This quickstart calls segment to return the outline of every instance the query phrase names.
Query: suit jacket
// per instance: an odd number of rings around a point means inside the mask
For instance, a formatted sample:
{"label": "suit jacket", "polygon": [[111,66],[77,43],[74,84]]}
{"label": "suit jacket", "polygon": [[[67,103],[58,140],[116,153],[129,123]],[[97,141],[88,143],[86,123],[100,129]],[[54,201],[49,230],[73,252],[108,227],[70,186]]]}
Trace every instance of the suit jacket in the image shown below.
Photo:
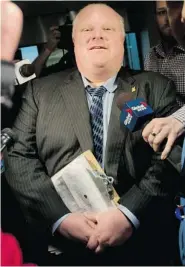
{"label": "suit jacket", "polygon": [[[7,179],[21,204],[28,222],[42,228],[49,227],[61,217],[69,211],[56,192],[51,182],[50,177],[83,152],[89,149],[93,151],[93,146],[89,112],[84,87],[79,73],[76,69],[70,73],[62,72],[40,79],[32,81],[28,86],[22,100],[22,106],[14,125],[13,129],[18,135],[18,141],[10,151],[8,156]],[[118,75],[118,86],[114,97],[108,132],[105,161],[105,172],[109,175],[114,177],[116,189],[121,197],[121,204],[125,206],[140,219],[145,213],[149,204],[154,200],[163,198],[173,191],[175,183],[173,179],[167,176],[167,167],[166,163],[158,158],[148,144],[144,142],[140,130],[134,133],[130,133],[127,129],[121,130],[119,121],[120,111],[116,104],[117,96],[122,92],[131,92],[134,84],[136,90],[132,94],[134,98],[143,96],[155,112],[154,117],[166,116],[172,113],[178,109],[175,99],[175,89],[173,83],[159,74],[147,72],[133,76],[128,83],[126,73],[121,71]]]}

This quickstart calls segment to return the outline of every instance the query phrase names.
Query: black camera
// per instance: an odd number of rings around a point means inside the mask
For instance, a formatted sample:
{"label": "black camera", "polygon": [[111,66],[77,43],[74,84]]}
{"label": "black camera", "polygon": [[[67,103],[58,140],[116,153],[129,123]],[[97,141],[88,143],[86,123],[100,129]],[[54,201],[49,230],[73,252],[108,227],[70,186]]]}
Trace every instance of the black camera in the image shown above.
{"label": "black camera", "polygon": [[59,26],[59,27],[58,31],[59,30],[61,34],[60,42],[58,44],[58,48],[63,49],[68,49],[66,50],[73,49],[72,32],[72,25],[64,24],[66,25]]}

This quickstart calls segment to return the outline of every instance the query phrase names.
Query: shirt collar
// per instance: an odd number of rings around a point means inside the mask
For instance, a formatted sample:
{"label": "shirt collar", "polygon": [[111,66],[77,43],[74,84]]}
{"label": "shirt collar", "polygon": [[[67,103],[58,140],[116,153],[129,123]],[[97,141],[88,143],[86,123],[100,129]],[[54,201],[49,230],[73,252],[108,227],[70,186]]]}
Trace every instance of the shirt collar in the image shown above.
{"label": "shirt collar", "polygon": [[[105,87],[108,92],[112,93],[116,90],[117,86],[117,79],[116,81],[117,73],[116,75],[110,78],[104,83],[101,85]],[[85,78],[81,73],[82,80],[85,88],[88,86],[92,87],[92,86],[88,80],[89,79]]]}
{"label": "shirt collar", "polygon": [[[164,51],[163,46],[161,41],[158,45],[154,46],[154,49],[157,54],[163,57],[167,56],[166,55],[166,53]],[[177,45],[174,46],[172,52],[173,50],[172,54],[179,50],[184,53],[185,53],[185,48],[177,44]]]}

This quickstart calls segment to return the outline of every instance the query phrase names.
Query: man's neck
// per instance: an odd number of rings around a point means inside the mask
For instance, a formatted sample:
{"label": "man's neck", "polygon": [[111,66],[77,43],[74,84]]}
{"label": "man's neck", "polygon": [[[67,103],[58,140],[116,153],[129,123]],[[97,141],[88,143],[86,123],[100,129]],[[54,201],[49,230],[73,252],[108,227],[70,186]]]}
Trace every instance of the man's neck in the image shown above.
{"label": "man's neck", "polygon": [[101,69],[90,72],[81,72],[84,77],[86,77],[91,84],[96,87],[100,86],[106,82],[107,80],[111,78],[117,74],[119,70],[114,71],[110,71],[100,70]]}
{"label": "man's neck", "polygon": [[167,40],[163,39],[161,40],[163,48],[163,49],[166,54],[172,51],[174,46],[178,43],[172,38],[173,39],[169,39]]}

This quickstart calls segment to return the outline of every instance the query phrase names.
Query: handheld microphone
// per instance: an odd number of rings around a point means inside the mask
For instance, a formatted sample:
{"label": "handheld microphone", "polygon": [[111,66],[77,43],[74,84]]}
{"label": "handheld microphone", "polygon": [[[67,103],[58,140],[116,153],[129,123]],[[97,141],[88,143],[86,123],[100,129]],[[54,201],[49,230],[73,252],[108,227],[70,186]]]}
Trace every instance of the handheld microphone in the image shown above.
{"label": "handheld microphone", "polygon": [[9,128],[6,128],[2,130],[1,135],[1,151],[2,153],[5,148],[9,148],[13,143],[17,141],[18,138],[16,133],[14,132]]}
{"label": "handheld microphone", "polygon": [[144,123],[150,119],[154,113],[152,109],[146,102],[143,98],[140,98],[132,100],[132,94],[130,93],[123,93],[118,96],[117,103],[118,106],[121,110],[120,120],[121,126],[121,128],[123,124],[125,126],[130,130],[128,131],[134,132],[138,130],[142,127]]}
{"label": "handheld microphone", "polygon": [[[139,98],[134,100],[130,100],[132,99],[132,94],[130,93],[123,93],[118,96],[117,101],[117,105],[118,107],[121,111],[120,120],[120,124],[121,128],[126,127],[130,132],[134,132],[143,128],[143,125],[152,117],[153,113],[154,113],[152,109],[146,102],[143,98]],[[166,160],[176,169],[178,173],[181,173],[181,163],[182,147],[178,145],[174,145],[172,149]],[[162,152],[165,146],[164,141],[161,146],[160,151],[156,153],[160,155],[161,155]]]}
{"label": "handheld microphone", "polygon": [[21,75],[23,76],[21,77],[28,77],[33,75],[34,73],[34,66],[31,64],[25,64],[21,66],[19,70]]}
{"label": "handheld microphone", "polygon": [[24,59],[26,60],[22,60],[16,63],[15,64],[15,72],[16,78],[15,85],[19,84],[23,84],[35,78],[36,78],[34,67],[30,62],[28,59]]}

